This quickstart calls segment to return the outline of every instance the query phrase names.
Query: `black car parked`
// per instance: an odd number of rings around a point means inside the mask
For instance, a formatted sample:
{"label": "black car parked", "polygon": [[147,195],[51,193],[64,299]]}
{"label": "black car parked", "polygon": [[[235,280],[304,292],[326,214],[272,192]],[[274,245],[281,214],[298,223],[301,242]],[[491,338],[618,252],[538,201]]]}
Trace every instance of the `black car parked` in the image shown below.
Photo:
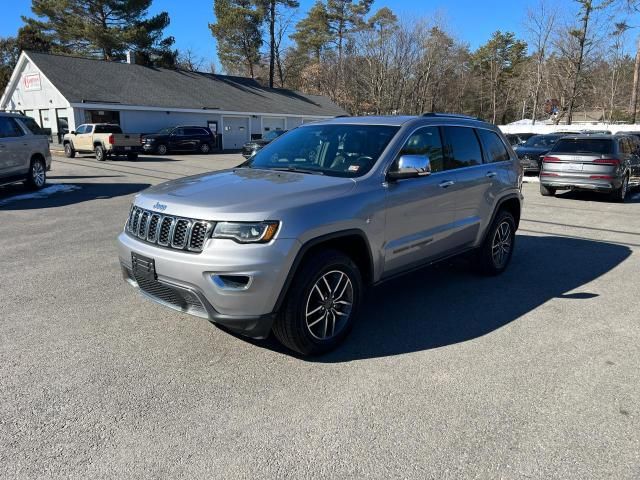
{"label": "black car parked", "polygon": [[145,153],[152,153],[162,155],[176,151],[196,151],[203,154],[209,154],[214,147],[215,140],[213,135],[209,128],[200,126],[177,126],[165,128],[153,134],[145,134],[142,138],[143,149]]}
{"label": "black car parked", "polygon": [[517,133],[513,134],[506,134],[505,136],[513,148],[514,147],[523,144],[531,137],[535,135],[536,134],[530,133]]}
{"label": "black car parked", "polygon": [[513,147],[525,172],[532,172],[539,173],[542,167],[542,159],[547,152],[552,149],[559,139],[563,137],[563,134],[546,134],[542,135],[535,135],[531,137],[523,144]]}
{"label": "black car parked", "polygon": [[259,150],[272,141],[280,136],[286,132],[285,130],[272,130],[265,133],[261,139],[253,140],[244,144],[242,148],[242,155],[247,159],[251,157]]}

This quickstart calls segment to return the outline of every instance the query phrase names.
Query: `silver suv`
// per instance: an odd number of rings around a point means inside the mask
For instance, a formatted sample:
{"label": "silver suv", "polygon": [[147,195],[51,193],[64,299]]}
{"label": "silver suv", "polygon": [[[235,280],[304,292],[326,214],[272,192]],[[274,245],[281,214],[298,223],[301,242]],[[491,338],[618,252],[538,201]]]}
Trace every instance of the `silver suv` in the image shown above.
{"label": "silver suv", "polygon": [[118,244],[124,278],[149,298],[170,307],[202,317],[240,333],[262,339],[272,331],[285,346],[303,355],[320,353],[337,345],[352,328],[365,287],[427,264],[465,252],[474,254],[476,265],[485,273],[496,275],[508,268],[521,212],[521,168],[514,152],[496,127],[470,117],[436,114],[419,117],[347,117],[303,125],[279,137],[238,168],[175,180],[148,189],[136,197]]}
{"label": "silver suv", "polygon": [[43,187],[46,182],[46,171],[51,167],[51,156],[48,139],[37,124],[32,118],[17,114],[0,112],[0,185],[23,181],[31,188],[38,189]]}

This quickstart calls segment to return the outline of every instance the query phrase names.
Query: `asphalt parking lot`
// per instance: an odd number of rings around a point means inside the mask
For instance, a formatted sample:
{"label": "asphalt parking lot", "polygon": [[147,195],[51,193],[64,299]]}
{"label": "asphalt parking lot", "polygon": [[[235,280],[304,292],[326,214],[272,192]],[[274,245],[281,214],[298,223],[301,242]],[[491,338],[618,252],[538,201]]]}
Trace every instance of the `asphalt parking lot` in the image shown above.
{"label": "asphalt parking lot", "polygon": [[0,478],[435,478],[567,478],[636,479],[640,477],[640,192],[634,192],[626,204],[614,204],[592,195],[567,193],[554,198],[541,197],[534,179],[524,185],[525,208],[512,265],[498,278],[476,277],[461,260],[420,271],[380,286],[369,295],[361,318],[344,347],[323,357],[303,361],[286,353],[274,341],[252,342],[231,335],[198,318],[184,315],[147,301],[121,279],[115,244],[134,194],[154,183],[241,163],[240,155],[181,156],[98,163],[92,157],[54,158],[49,193],[31,198],[19,185],[0,189]]}

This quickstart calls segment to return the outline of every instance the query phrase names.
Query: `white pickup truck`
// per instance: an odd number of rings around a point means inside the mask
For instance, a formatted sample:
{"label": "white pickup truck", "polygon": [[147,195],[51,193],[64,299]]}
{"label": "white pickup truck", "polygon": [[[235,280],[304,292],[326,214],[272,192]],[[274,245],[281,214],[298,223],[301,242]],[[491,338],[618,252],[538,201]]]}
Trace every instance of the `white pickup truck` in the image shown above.
{"label": "white pickup truck", "polygon": [[119,155],[126,156],[130,160],[137,160],[138,154],[142,151],[141,134],[127,134],[123,133],[121,127],[115,124],[84,124],[79,126],[76,130],[66,134],[63,138],[63,143],[66,157],[71,158],[75,157],[75,153],[94,153],[97,161],[103,161],[110,157]]}

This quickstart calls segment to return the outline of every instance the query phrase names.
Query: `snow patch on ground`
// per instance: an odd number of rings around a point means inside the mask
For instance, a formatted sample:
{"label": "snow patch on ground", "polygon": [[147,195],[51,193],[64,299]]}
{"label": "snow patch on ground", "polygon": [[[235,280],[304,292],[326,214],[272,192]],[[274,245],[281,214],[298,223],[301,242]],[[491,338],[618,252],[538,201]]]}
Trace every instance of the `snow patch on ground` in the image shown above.
{"label": "snow patch on ground", "polygon": [[539,177],[530,176],[527,176],[523,177],[523,183],[539,183]]}
{"label": "snow patch on ground", "polygon": [[25,200],[47,198],[52,195],[58,193],[66,193],[81,189],[79,186],[70,184],[54,184],[40,190],[24,194],[12,196],[5,199],[0,200],[0,206],[2,206],[12,202]]}

